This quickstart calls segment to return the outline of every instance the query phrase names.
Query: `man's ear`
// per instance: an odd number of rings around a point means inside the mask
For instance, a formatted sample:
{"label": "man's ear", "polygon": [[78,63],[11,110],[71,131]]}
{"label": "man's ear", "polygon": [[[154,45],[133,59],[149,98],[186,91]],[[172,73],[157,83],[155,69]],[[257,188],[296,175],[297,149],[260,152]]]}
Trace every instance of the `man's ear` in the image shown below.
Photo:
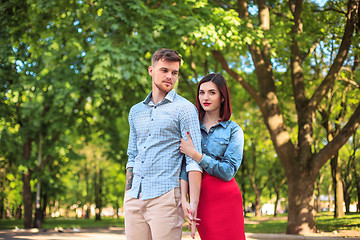
{"label": "man's ear", "polygon": [[148,72],[150,76],[152,76],[153,68],[154,67],[150,66],[148,68]]}

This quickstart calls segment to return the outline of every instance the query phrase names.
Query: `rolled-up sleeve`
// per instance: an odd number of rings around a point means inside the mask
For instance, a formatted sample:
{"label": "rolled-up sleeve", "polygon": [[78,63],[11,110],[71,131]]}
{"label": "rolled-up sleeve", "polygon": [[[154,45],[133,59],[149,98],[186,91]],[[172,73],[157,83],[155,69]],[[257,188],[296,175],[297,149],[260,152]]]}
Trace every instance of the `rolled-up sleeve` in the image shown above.
{"label": "rolled-up sleeve", "polygon": [[230,181],[234,177],[238,170],[241,164],[243,156],[244,138],[244,134],[242,129],[237,124],[232,130],[230,140],[223,157],[220,161],[215,159],[210,156],[203,154],[203,158],[200,162],[200,166],[208,173],[213,176],[217,177],[225,181]]}
{"label": "rolled-up sleeve", "polygon": [[[197,110],[193,104],[187,104],[189,105],[184,105],[179,113],[180,113],[180,124],[181,134],[182,138],[187,140],[187,132],[189,132],[195,148],[197,151],[201,153],[201,139],[200,124],[198,118]],[[198,163],[194,160],[188,156],[185,156],[186,160],[186,172],[193,171],[198,171],[202,172],[202,169]]]}

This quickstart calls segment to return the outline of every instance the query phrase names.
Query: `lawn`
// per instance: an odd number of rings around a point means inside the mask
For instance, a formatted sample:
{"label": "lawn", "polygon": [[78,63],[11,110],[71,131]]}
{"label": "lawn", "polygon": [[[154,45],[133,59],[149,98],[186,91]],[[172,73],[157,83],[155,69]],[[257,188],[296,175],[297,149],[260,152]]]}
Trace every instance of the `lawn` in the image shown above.
{"label": "lawn", "polygon": [[[80,219],[72,218],[64,218],[58,217],[60,218],[49,218],[44,221],[42,225],[42,229],[54,229],[55,227],[70,228],[82,228],[105,227],[124,227],[124,219],[122,218],[117,219],[109,218],[104,218],[100,221],[95,221],[95,219],[86,219],[78,218]],[[17,225],[17,227],[22,228],[23,224],[23,220],[14,220],[9,219],[5,220],[0,220],[0,229],[14,229]]]}
{"label": "lawn", "polygon": [[[124,227],[124,222],[123,218],[116,219],[110,218],[104,218],[100,221],[95,221],[94,219],[54,218],[47,218],[43,224],[43,229],[54,229],[55,227],[70,228],[110,227]],[[316,219],[316,223],[319,231],[324,232],[330,232],[342,230],[353,230],[360,231],[360,213],[351,213],[342,218],[336,219],[333,217],[333,213],[325,212],[317,215]],[[245,217],[245,231],[248,233],[285,233],[286,229],[287,219],[287,215],[280,215],[275,218],[271,216],[253,217]],[[0,229],[14,229],[16,226],[22,229],[23,221],[21,220],[5,219],[7,220],[0,220]]]}
{"label": "lawn", "polygon": [[[333,213],[325,212],[319,213],[316,217],[316,223],[317,227],[320,232],[330,232],[342,230],[353,230],[360,231],[360,213],[351,213],[346,215],[345,217],[336,219],[333,217]],[[245,231],[251,233],[285,233],[287,224],[287,215],[280,215],[275,218],[270,216],[266,217],[250,217],[245,219]]]}

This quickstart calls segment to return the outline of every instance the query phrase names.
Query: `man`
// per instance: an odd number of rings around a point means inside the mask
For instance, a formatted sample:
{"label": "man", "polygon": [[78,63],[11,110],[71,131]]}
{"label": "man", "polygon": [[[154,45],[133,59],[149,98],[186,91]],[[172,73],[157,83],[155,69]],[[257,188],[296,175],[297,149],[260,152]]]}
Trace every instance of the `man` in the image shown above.
{"label": "man", "polygon": [[[201,135],[197,112],[195,106],[190,102],[176,93],[173,88],[177,80],[182,59],[176,51],[169,49],[160,49],[152,55],[152,64],[148,68],[149,74],[152,78],[152,91],[145,100],[133,106],[130,111],[129,116],[130,131],[128,149],[128,157],[124,205],[125,215],[125,233],[128,240],[180,240],[182,236],[182,225],[184,221],[184,214],[181,207],[180,176],[183,155],[180,151],[180,142],[181,138],[187,139],[187,132],[191,134],[195,147],[201,151]],[[192,159],[186,156],[186,170],[189,174],[190,204],[195,219],[196,213],[200,190],[202,168]],[[193,236],[196,223],[193,223]]]}

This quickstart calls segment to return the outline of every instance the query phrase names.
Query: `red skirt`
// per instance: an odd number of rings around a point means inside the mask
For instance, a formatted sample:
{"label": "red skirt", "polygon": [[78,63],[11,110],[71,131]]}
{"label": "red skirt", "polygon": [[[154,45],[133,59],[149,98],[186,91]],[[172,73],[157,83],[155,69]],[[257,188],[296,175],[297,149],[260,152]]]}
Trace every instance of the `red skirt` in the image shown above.
{"label": "red skirt", "polygon": [[203,175],[197,216],[202,220],[199,221],[198,230],[199,234],[202,240],[244,240],[245,238],[243,207],[241,192],[237,183],[234,178],[228,182],[222,180],[216,177],[210,175],[204,171]]}

